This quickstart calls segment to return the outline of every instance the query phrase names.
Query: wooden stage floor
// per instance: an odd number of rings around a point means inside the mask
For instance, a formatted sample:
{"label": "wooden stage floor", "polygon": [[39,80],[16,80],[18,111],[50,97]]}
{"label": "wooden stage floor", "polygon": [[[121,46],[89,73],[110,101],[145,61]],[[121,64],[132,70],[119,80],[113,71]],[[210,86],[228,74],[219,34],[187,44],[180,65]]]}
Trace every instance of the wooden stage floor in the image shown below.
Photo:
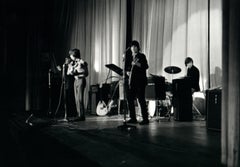
{"label": "wooden stage floor", "polygon": [[90,166],[111,167],[116,166],[131,167],[135,166],[142,167],[178,167],[182,166],[187,167],[217,167],[221,166],[220,162],[221,146],[220,138],[221,136],[220,132],[210,131],[206,129],[206,121],[179,122],[173,120],[169,121],[163,120],[157,121],[156,118],[151,119],[149,125],[142,125],[136,124],[136,130],[122,131],[116,127],[123,124],[123,115],[115,115],[113,116],[98,117],[96,116],[87,116],[86,121],[70,123],[66,122],[56,122],[42,126],[29,127],[24,122],[27,116],[16,116],[10,120],[11,133],[14,138],[13,142],[19,149],[13,162],[21,163],[28,167],[29,166]]}

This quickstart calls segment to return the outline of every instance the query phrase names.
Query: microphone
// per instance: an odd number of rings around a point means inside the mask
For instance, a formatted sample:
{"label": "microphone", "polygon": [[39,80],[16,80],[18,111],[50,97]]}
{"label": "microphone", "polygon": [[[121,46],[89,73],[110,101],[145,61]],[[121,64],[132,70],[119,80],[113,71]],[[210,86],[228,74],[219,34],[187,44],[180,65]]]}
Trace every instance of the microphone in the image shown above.
{"label": "microphone", "polygon": [[56,67],[58,71],[61,71],[62,70],[60,66],[59,65]]}
{"label": "microphone", "polygon": [[126,56],[125,52],[122,56],[123,61],[125,61],[126,57]]}
{"label": "microphone", "polygon": [[125,54],[130,48],[132,47],[128,47],[125,51]]}
{"label": "microphone", "polygon": [[51,74],[52,70],[50,69],[49,68],[48,75],[48,85],[50,89],[51,87]]}

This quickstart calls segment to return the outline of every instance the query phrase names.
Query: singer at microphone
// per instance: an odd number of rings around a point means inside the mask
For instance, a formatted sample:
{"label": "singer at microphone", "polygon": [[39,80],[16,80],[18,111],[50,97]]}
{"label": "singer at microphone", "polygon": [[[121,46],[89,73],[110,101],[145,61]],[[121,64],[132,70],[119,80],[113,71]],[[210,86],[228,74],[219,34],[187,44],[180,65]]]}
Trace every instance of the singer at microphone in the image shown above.
{"label": "singer at microphone", "polygon": [[148,115],[145,97],[145,88],[147,84],[147,79],[146,72],[149,66],[146,58],[145,54],[141,53],[140,50],[140,45],[138,41],[132,41],[131,46],[131,54],[129,58],[130,60],[130,69],[128,86],[128,95],[127,97],[129,110],[130,112],[130,120],[127,121],[127,123],[137,123],[136,115],[135,106],[134,100],[137,98],[139,102],[141,110],[142,117],[142,121],[138,124],[142,125],[146,125],[149,124]]}

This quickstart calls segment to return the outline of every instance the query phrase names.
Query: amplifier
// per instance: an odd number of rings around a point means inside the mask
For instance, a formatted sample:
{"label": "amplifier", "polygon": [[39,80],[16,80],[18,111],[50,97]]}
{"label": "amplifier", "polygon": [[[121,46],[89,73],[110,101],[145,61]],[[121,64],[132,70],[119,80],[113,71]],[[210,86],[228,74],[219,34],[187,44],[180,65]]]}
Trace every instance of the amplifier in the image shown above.
{"label": "amplifier", "polygon": [[148,100],[164,100],[166,97],[165,82],[165,78],[161,76],[156,76],[158,77],[149,77],[148,79],[148,83],[145,90],[145,98]]}
{"label": "amplifier", "polygon": [[96,115],[96,109],[99,99],[99,86],[97,83],[96,85],[92,85],[90,86],[89,95],[89,99],[88,110],[91,115]]}
{"label": "amplifier", "polygon": [[213,89],[210,89],[206,90],[206,102],[207,120],[207,128],[211,130],[215,130],[220,131],[221,129],[221,89],[217,88]]}

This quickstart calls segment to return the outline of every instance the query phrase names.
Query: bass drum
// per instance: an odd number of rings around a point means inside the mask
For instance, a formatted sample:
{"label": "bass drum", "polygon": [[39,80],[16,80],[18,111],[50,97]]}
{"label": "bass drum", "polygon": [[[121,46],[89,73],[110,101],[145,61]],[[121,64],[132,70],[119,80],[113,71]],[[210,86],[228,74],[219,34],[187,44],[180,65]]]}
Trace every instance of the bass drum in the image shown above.
{"label": "bass drum", "polygon": [[148,112],[150,117],[153,117],[155,114],[157,105],[157,101],[153,100],[149,100],[148,103]]}

